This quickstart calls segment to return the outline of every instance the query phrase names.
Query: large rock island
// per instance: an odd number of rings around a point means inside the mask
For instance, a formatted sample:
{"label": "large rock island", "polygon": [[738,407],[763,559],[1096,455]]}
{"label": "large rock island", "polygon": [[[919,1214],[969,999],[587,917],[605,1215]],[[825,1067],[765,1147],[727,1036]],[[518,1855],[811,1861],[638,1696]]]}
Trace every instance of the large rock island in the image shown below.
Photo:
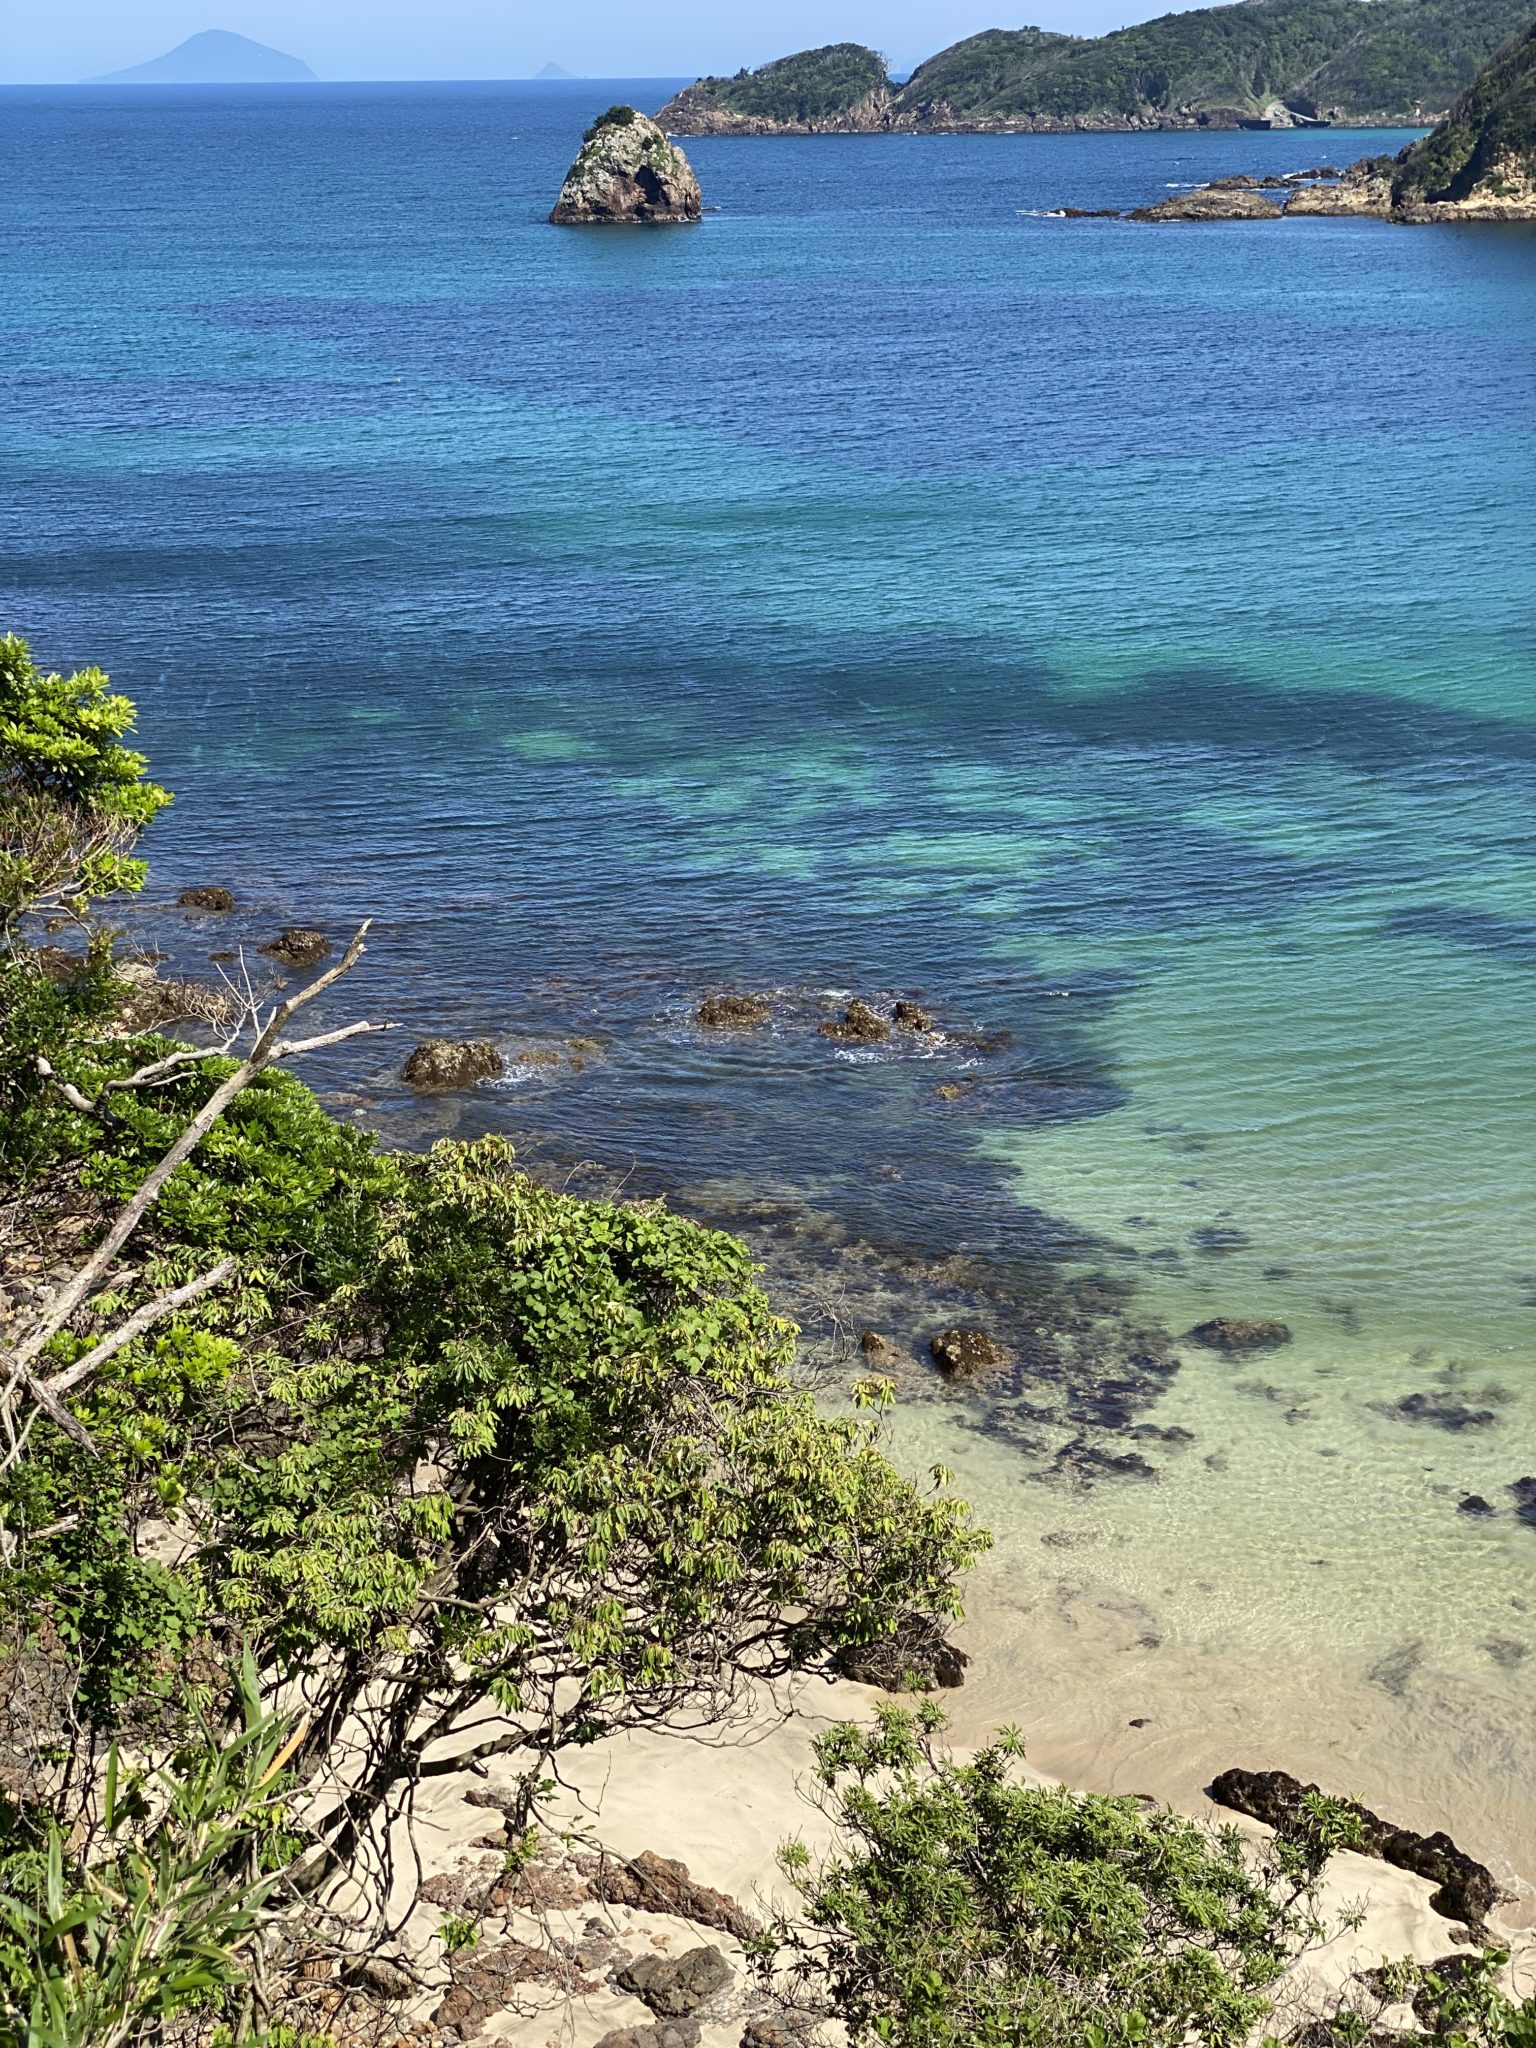
{"label": "large rock island", "polygon": [[701,219],[701,190],[686,156],[651,119],[630,106],[614,106],[589,127],[549,219],[556,225],[628,223],[692,222]]}
{"label": "large rock island", "polygon": [[874,51],[847,42],[807,51],[731,78],[703,77],[660,110],[658,121],[682,135],[907,132],[1038,132],[1391,124],[1422,126],[1440,117],[1499,47],[1529,21],[1529,0],[1243,0],[1232,4],[1173,13],[1093,38],[1029,28],[983,30],[930,57],[898,88]]}

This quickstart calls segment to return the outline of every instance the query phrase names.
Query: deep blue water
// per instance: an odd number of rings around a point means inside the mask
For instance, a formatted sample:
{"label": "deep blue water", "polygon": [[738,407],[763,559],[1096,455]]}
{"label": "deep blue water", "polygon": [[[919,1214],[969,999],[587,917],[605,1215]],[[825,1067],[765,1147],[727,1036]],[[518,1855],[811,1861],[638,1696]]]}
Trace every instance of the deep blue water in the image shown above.
{"label": "deep blue water", "polygon": [[[54,665],[100,662],[140,702],[142,741],[179,801],[153,835],[152,911],[194,879],[230,883],[242,909],[222,925],[164,917],[149,929],[194,956],[300,918],[336,933],[371,912],[378,935],[347,1001],[418,1030],[494,1034],[514,1061],[509,1085],[417,1109],[396,1085],[397,1040],[346,1049],[322,1078],[397,1134],[508,1127],[551,1161],[589,1159],[718,1214],[770,1195],[933,1263],[958,1250],[1023,1301],[1048,1260],[1141,1285],[1132,1308],[1177,1330],[1198,1311],[1283,1313],[1298,1330],[1286,1385],[1235,1407],[1229,1366],[1191,1355],[1172,1400],[1232,1454],[1168,1469],[1139,1554],[1253,1533],[1247,1607],[1334,1675],[1411,1637],[1458,1676],[1445,1736],[1529,1724],[1529,1675],[1478,1661],[1477,1632],[1518,1581],[1521,1553],[1456,1521],[1456,1489],[1497,1490],[1531,1465],[1536,1023],[1536,231],[1311,221],[1160,228],[1040,218],[1059,204],[1131,206],[1223,172],[1289,170],[1401,143],[1369,134],[719,140],[689,145],[713,213],[695,229],[554,231],[544,219],[587,119],[616,97],[657,106],[671,83],[0,92],[0,615]],[[850,991],[922,996],[951,1031],[1008,1040],[839,1052],[814,1027]],[[1510,1401],[1477,1447],[1383,1416],[1383,1403],[1455,1371],[1495,1373]],[[713,986],[785,990],[776,1030],[723,1043],[690,1020]],[[1389,1618],[1364,1626],[1386,1539],[1352,1545],[1356,1523],[1418,1550]],[[1352,1565],[1328,1601],[1305,1570],[1333,1514]],[[1350,1490],[1314,1458],[1313,1412],[1349,1451]]]}

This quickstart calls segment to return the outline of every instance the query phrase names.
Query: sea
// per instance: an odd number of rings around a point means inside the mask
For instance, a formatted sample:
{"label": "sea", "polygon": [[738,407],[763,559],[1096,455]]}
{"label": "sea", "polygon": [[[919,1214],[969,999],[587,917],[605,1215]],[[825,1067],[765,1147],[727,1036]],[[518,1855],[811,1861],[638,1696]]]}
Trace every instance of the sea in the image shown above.
{"label": "sea", "polygon": [[[1418,1827],[1447,1827],[1536,1912],[1536,1485],[1536,1251],[1536,228],[1335,220],[1150,227],[1056,211],[1146,204],[1218,175],[1283,173],[1403,146],[1395,131],[708,139],[687,144],[711,211],[693,228],[554,230],[545,218],[586,124],[612,101],[659,107],[680,80],[579,83],[0,90],[0,620],[57,669],[97,663],[138,702],[140,742],[177,801],[150,836],[151,885],[121,919],[129,938],[210,975],[294,922],[340,938],[371,917],[368,953],[329,1011],[402,1027],[336,1048],[309,1071],[339,1112],[404,1145],[504,1131],[534,1171],[584,1192],[660,1197],[751,1242],[829,1403],[845,1400],[871,1329],[898,1387],[891,1448],[912,1467],[947,1466],[998,1540],[971,1588],[956,1738],[1018,1722],[1040,1767],[1193,1805],[1222,1766],[1285,1767]],[[425,1099],[399,1081],[404,1050],[428,1035],[493,1039],[503,1079]],[[987,1328],[1008,1366],[973,1390],[940,1378],[929,1340],[956,1325]],[[920,1004],[935,1026],[866,1045],[825,1035],[852,999]],[[1290,1341],[1233,1354],[1188,1334],[1215,1317],[1283,1322]],[[770,994],[768,1027],[712,1031],[696,1012],[712,992]],[[232,917],[175,910],[194,883],[231,887]]]}

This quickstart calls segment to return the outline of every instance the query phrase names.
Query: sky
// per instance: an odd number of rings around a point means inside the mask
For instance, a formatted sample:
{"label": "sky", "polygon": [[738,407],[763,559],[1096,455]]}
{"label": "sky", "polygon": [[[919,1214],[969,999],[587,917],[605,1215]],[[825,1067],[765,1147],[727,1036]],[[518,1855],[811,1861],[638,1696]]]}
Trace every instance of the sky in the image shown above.
{"label": "sky", "polygon": [[1168,0],[1026,0],[1036,11],[1019,14],[1020,0],[729,0],[654,0],[640,8],[630,0],[580,0],[562,7],[522,0],[60,0],[46,7],[5,0],[0,6],[0,80],[7,82],[73,81],[150,59],[208,27],[231,30],[301,58],[324,79],[526,78],[551,61],[582,77],[667,77],[731,71],[816,44],[847,40],[873,45],[901,71],[950,43],[984,28],[1037,25],[1094,34],[1168,9]]}

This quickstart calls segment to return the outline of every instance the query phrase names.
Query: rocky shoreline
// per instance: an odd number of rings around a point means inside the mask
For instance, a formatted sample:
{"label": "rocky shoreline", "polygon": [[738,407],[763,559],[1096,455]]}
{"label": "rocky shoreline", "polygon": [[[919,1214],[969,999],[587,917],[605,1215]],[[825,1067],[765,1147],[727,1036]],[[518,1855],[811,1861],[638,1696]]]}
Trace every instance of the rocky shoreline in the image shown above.
{"label": "rocky shoreline", "polygon": [[[800,1328],[803,1369],[838,1399],[852,1376],[872,1371],[889,1379],[907,1407],[960,1407],[968,1430],[1007,1448],[1024,1483],[1083,1498],[1105,1487],[1153,1485],[1201,1447],[1188,1427],[1159,1418],[1162,1400],[1201,1352],[1244,1365],[1292,1344],[1287,1322],[1251,1311],[1240,1289],[1218,1286],[1227,1254],[1248,1241],[1219,1217],[1189,1239],[1146,1249],[1122,1238],[1098,1238],[1009,1203],[1019,1233],[1008,1241],[959,1243],[930,1227],[948,1199],[934,1175],[899,1203],[907,1168],[894,1159],[870,1161],[870,1177],[888,1198],[853,1207],[792,1186],[748,1190],[725,1179],[699,1180],[631,1155],[626,1161],[595,1159],[537,1113],[549,1090],[580,1089],[619,1049],[582,1019],[583,1031],[508,1045],[493,1038],[408,1037],[387,1071],[323,1097],[368,1120],[385,1142],[421,1150],[451,1125],[467,1136],[492,1128],[509,1135],[533,1177],[596,1198],[660,1199],[747,1242],[773,1300]],[[1008,1036],[946,1014],[943,1006],[886,991],[844,998],[809,990],[705,989],[692,999],[691,1032],[724,1052],[754,1042],[772,1063],[821,1046],[827,1059],[874,1060],[923,1082],[934,1117],[1028,1114],[1006,1072],[1015,1055]],[[206,903],[185,903],[193,917],[150,916],[170,955],[129,964],[134,1019],[216,1025],[220,992],[196,978],[194,945],[207,930]],[[1421,1384],[1379,1412],[1458,1435],[1496,1418],[1443,1387]],[[1214,1310],[1188,1328],[1172,1327],[1144,1301],[1153,1268],[1204,1274]],[[266,941],[250,935],[278,975],[306,973],[332,950],[325,933],[293,924]],[[1461,1489],[1460,1514],[1536,1526],[1536,1478],[1509,1470],[1511,1509]],[[528,1098],[497,1088],[521,1068],[539,1083]],[[67,973],[71,957],[56,948],[55,972]],[[204,958],[235,959],[227,943]]]}
{"label": "rocky shoreline", "polygon": [[697,87],[688,88],[659,110],[655,119],[670,134],[686,138],[860,135],[1039,135],[1317,130],[1367,130],[1396,123],[1390,117],[1314,120],[1247,114],[1235,108],[1120,116],[1100,114],[1062,116],[1047,114],[982,117],[967,115],[941,103],[914,110],[898,110],[888,96],[874,96],[855,107],[824,119],[788,120],[738,113],[717,105]]}

